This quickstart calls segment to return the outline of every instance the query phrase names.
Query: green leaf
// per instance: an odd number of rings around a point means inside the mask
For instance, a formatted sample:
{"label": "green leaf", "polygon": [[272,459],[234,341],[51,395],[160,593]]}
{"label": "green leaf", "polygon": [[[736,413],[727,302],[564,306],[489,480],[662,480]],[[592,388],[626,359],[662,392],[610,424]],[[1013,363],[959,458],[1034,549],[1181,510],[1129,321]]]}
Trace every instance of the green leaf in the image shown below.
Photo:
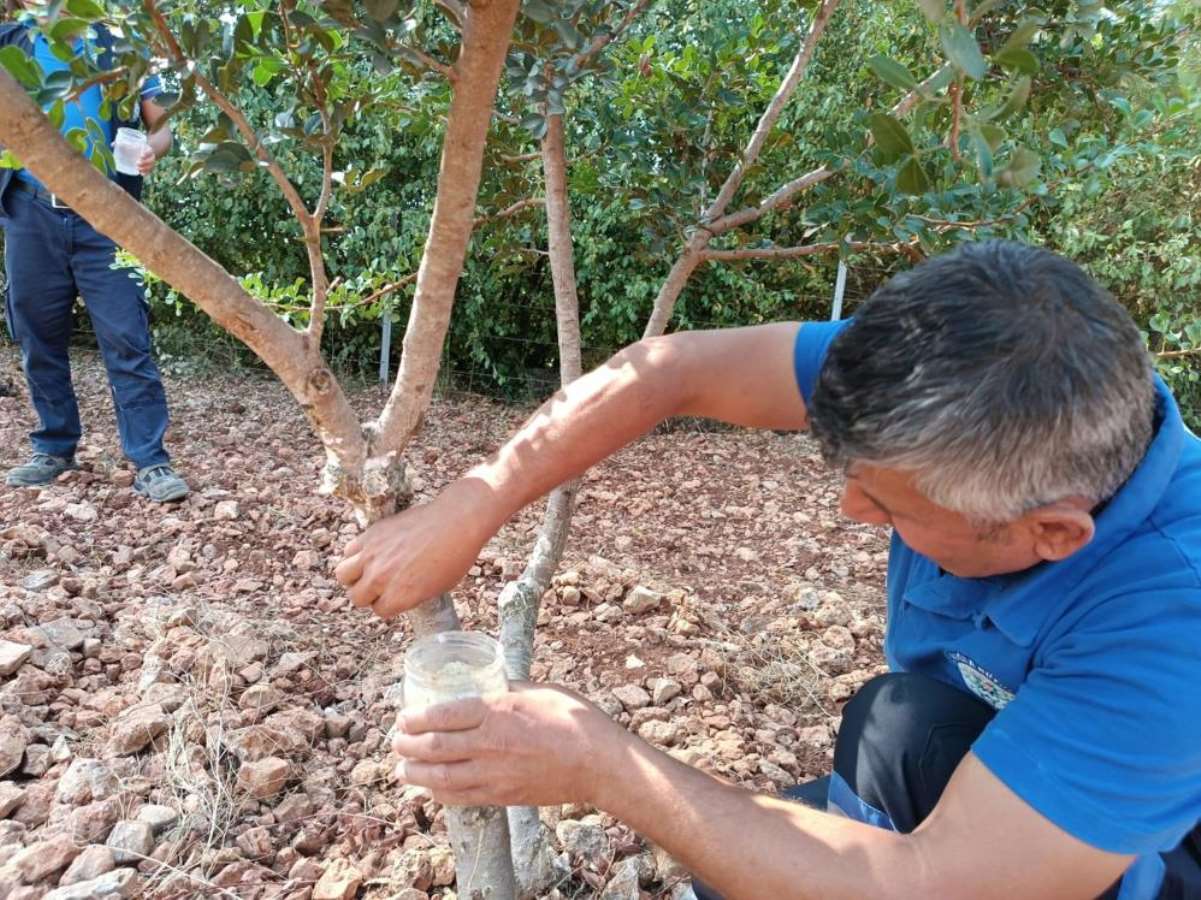
{"label": "green leaf", "polygon": [[540,140],[545,136],[547,128],[547,123],[544,117],[540,114],[531,114],[522,119],[521,126],[529,132],[535,139]]}
{"label": "green leaf", "polygon": [[552,26],[562,42],[568,49],[575,50],[583,45],[584,39],[577,29],[567,20],[560,19],[554,22]]}
{"label": "green leaf", "polygon": [[51,123],[56,129],[61,130],[62,125],[65,117],[65,103],[60,99],[55,101],[47,112],[47,116]]}
{"label": "green leaf", "polygon": [[66,8],[73,16],[90,21],[95,21],[104,17],[105,13],[104,9],[97,3],[92,0],[67,0]]}
{"label": "green leaf", "polygon": [[87,131],[83,128],[76,127],[69,130],[64,136],[69,145],[79,153],[83,153],[87,147]]}
{"label": "green leaf", "polygon": [[896,180],[897,189],[905,194],[916,195],[923,193],[930,188],[930,180],[924,169],[916,157],[910,156],[898,172]]}
{"label": "green leaf", "polygon": [[995,125],[987,123],[982,123],[978,129],[979,132],[988,145],[990,150],[995,152],[1005,139],[1006,133],[1003,129]]}
{"label": "green leaf", "polygon": [[1002,121],[1020,111],[1025,105],[1029,97],[1032,83],[1029,76],[1023,76],[1015,82],[1014,87],[1009,97],[1001,107],[986,117],[998,121]]}
{"label": "green leaf", "polygon": [[72,17],[59,19],[49,30],[49,36],[55,43],[64,43],[86,32],[90,25],[86,20]]}
{"label": "green leaf", "polygon": [[1004,49],[993,56],[993,60],[1005,68],[1030,75],[1036,74],[1039,68],[1039,62],[1036,56],[1029,50],[1021,48]]}
{"label": "green leaf", "polygon": [[1051,130],[1047,137],[1051,143],[1065,149],[1069,147],[1068,141],[1062,129],[1057,127]]}
{"label": "green leaf", "polygon": [[917,87],[917,81],[905,66],[883,55],[872,56],[867,61],[868,67],[883,81],[896,87],[908,90]]}
{"label": "green leaf", "polygon": [[220,143],[204,160],[204,170],[215,172],[228,172],[240,170],[246,171],[247,165],[253,169],[253,159],[247,148],[236,142],[229,141]]}
{"label": "green leaf", "polygon": [[939,35],[944,50],[949,60],[963,73],[976,80],[982,79],[987,71],[988,64],[971,32],[957,21],[947,20],[939,24]]}
{"label": "green leaf", "polygon": [[42,82],[42,75],[40,67],[23,51],[15,45],[10,45],[0,48],[0,63],[23,87],[30,88],[40,87]]}
{"label": "green leaf", "polygon": [[273,57],[263,57],[256,65],[252,73],[253,81],[260,87],[264,87],[284,68],[284,64],[279,60]]}
{"label": "green leaf", "polygon": [[526,0],[522,5],[522,13],[532,20],[541,24],[550,25],[557,21],[560,17],[559,13],[552,4],[543,0]]}
{"label": "green leaf", "polygon": [[917,0],[919,6],[922,12],[931,23],[938,24],[943,20],[946,14],[946,5],[945,0]]}
{"label": "green leaf", "polygon": [[911,155],[914,151],[914,145],[904,126],[894,117],[885,113],[873,113],[869,119],[869,126],[875,142],[879,157],[884,164],[892,163],[907,153]]}
{"label": "green leaf", "polygon": [[999,184],[1006,186],[1023,187],[1030,183],[1038,176],[1041,166],[1041,159],[1037,154],[1025,147],[1018,147],[1005,167],[997,173],[997,180]]}
{"label": "green leaf", "polygon": [[365,0],[364,5],[369,16],[373,19],[379,22],[385,22],[391,19],[395,14],[399,6],[399,0]]}
{"label": "green leaf", "polygon": [[971,129],[971,136],[977,152],[978,166],[981,178],[987,178],[992,175],[993,167],[993,148],[988,140],[979,128]]}
{"label": "green leaf", "polygon": [[926,96],[931,96],[943,90],[949,86],[955,77],[955,72],[953,67],[948,65],[944,65],[933,74],[928,80],[923,83]]}
{"label": "green leaf", "polygon": [[1020,23],[1002,46],[1001,52],[1013,49],[1021,49],[1026,47],[1037,33],[1041,25],[1036,19],[1027,18]]}

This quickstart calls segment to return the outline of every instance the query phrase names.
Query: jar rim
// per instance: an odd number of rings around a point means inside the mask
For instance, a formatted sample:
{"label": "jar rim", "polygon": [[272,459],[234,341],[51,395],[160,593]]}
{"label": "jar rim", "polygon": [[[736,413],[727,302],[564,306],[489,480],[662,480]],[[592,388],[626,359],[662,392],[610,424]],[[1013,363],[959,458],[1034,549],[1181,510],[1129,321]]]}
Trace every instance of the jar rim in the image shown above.
{"label": "jar rim", "polygon": [[493,637],[483,632],[454,631],[438,633],[421,637],[414,641],[406,651],[405,662],[406,674],[413,675],[420,671],[422,664],[437,657],[444,650],[465,652],[473,658],[469,661],[475,666],[482,669],[490,669],[504,666],[504,657],[502,645]]}

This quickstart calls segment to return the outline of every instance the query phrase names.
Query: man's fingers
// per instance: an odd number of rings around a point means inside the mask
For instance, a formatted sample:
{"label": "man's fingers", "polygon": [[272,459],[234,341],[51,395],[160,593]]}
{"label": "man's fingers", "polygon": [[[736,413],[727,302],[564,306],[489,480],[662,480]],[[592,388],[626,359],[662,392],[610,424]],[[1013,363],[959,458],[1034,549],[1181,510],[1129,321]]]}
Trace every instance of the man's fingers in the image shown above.
{"label": "man's fingers", "polygon": [[364,534],[360,534],[351,541],[343,550],[343,556],[347,558],[354,556],[360,553],[364,546]]}
{"label": "man's fingers", "polygon": [[347,554],[334,570],[334,576],[343,586],[351,587],[361,578],[364,567],[364,558],[356,553],[350,554],[348,547]]}
{"label": "man's fingers", "polygon": [[428,763],[468,761],[481,751],[479,736],[475,731],[437,731],[414,735],[407,734],[400,731],[395,731],[392,738],[392,750],[406,760]]}
{"label": "man's fingers", "polygon": [[370,607],[375,603],[378,598],[378,594],[368,579],[359,579],[349,591],[349,595],[352,605],[359,608],[365,608]]}
{"label": "man's fingers", "polygon": [[405,710],[397,720],[398,727],[405,735],[417,735],[429,732],[446,732],[461,731],[476,728],[483,722],[487,712],[487,706],[480,697],[474,697],[445,703]]}
{"label": "man's fingers", "polygon": [[404,783],[417,785],[428,788],[438,794],[466,791],[479,788],[484,784],[479,765],[475,762],[426,763],[410,760],[404,760],[397,765],[395,771],[396,777]]}

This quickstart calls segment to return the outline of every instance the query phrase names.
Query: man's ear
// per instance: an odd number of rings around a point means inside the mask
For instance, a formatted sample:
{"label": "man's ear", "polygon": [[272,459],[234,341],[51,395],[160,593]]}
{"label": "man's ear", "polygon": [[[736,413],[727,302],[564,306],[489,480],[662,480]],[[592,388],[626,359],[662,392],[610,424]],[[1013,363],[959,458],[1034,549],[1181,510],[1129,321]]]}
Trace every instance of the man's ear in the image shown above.
{"label": "man's ear", "polygon": [[1023,516],[1023,524],[1028,533],[1034,553],[1044,561],[1054,562],[1066,559],[1088,544],[1095,534],[1095,523],[1086,503],[1073,498],[1037,508]]}

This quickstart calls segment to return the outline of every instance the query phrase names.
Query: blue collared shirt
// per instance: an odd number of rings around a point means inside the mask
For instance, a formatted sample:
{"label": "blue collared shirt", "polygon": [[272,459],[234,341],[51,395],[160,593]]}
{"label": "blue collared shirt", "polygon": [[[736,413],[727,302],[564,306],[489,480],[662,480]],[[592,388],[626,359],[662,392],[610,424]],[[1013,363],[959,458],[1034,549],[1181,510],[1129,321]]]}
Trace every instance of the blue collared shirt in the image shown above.
{"label": "blue collared shirt", "polygon": [[[1152,442],[1136,471],[1097,515],[1093,541],[1067,559],[1004,576],[969,580],[946,574],[893,533],[887,582],[888,612],[885,651],[891,669],[926,674],[979,696],[999,711],[971,749],[984,765],[1034,809],[1079,840],[1108,851],[1141,856],[1123,880],[1121,897],[1154,897],[1163,875],[1158,854],[1170,850],[1201,821],[1201,503],[1201,441],[1187,430],[1168,388],[1157,378],[1157,428]],[[829,344],[848,322],[802,325],[793,354],[797,381],[807,404]]]}

